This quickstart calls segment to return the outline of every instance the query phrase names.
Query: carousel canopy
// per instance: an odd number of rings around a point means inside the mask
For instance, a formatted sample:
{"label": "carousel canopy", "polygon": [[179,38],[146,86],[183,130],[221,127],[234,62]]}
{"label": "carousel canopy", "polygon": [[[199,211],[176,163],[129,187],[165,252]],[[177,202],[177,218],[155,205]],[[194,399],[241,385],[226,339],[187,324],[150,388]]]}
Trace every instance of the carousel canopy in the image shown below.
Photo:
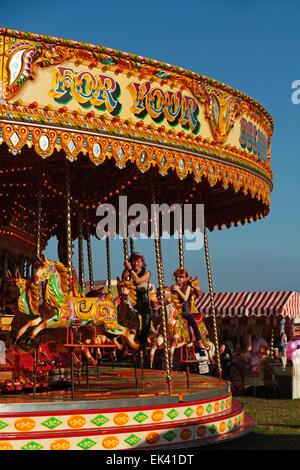
{"label": "carousel canopy", "polygon": [[[246,316],[280,316],[292,318],[300,317],[300,294],[293,291],[271,292],[220,292],[214,294],[215,308],[216,315],[223,317]],[[196,306],[199,312],[207,316],[211,315],[211,301],[209,293],[205,293],[200,299],[196,301]]]}
{"label": "carousel canopy", "polygon": [[271,139],[273,131],[273,119],[260,103],[241,92],[219,81],[169,64],[104,47],[4,28],[0,28],[1,53],[0,58],[1,83],[0,122],[0,237],[6,237],[9,243],[19,231],[28,246],[35,243],[37,230],[38,194],[42,192],[40,237],[42,249],[51,236],[62,239],[65,230],[66,166],[70,172],[70,198],[73,239],[78,237],[78,213],[82,212],[84,225],[94,235],[97,223],[96,209],[100,204],[109,203],[118,208],[119,195],[126,194],[130,206],[137,202],[150,206],[150,180],[154,182],[156,203],[205,204],[205,224],[209,230],[254,221],[267,215],[270,208],[270,196],[273,186],[273,176],[271,168]]}

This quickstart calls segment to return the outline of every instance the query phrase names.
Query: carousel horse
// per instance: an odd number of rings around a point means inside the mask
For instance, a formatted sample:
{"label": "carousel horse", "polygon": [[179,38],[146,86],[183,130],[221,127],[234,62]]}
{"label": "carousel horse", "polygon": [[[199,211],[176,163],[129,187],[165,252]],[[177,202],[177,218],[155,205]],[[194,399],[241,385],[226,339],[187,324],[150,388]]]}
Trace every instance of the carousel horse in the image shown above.
{"label": "carousel horse", "polygon": [[[127,326],[130,330],[136,339],[137,338],[141,332],[142,328],[142,317],[135,308],[137,300],[136,287],[132,280],[120,280],[117,276],[117,287],[119,296],[118,315],[118,319],[120,323]],[[154,286],[150,283],[149,290],[150,305],[152,313],[156,309],[158,305],[157,298],[155,293]],[[154,335],[155,331],[153,324],[153,321],[151,321],[149,336],[149,346],[151,343],[151,337]]]}
{"label": "carousel horse", "polygon": [[135,307],[137,299],[136,291],[136,287],[131,280],[120,280],[117,276],[117,288],[120,302],[118,308],[118,319],[121,324],[125,325],[136,332],[139,332],[141,327],[141,319],[134,307]]}
{"label": "carousel horse", "polygon": [[[173,294],[169,287],[164,287],[164,301],[166,313],[167,326],[170,348],[170,364],[172,368],[175,349],[190,344],[190,337],[187,326],[187,322],[182,318],[182,304],[177,295]],[[190,308],[191,313],[195,315],[195,319],[198,327],[203,345],[207,349],[209,349],[209,343],[207,338],[208,332],[203,321],[203,316],[199,314],[195,306],[195,298],[201,295],[203,295],[199,288],[199,282],[196,276],[194,280],[190,277],[189,282],[191,287]],[[159,311],[159,321],[157,322],[155,335],[152,341],[150,353],[150,367],[152,367],[156,351],[164,348],[164,343],[163,328],[160,308]]]}
{"label": "carousel horse", "polygon": [[[29,349],[28,348],[24,349],[21,345],[17,343],[20,337],[24,335],[28,328],[37,326],[41,320],[41,312],[39,289],[30,280],[22,278],[18,270],[17,269],[14,277],[8,270],[7,275],[7,279],[3,282],[1,291],[2,297],[2,304],[4,308],[9,307],[15,316],[22,314],[26,316],[32,317],[32,319],[19,329],[13,344],[12,347],[18,354],[33,353],[33,348]],[[82,364],[80,356],[84,356],[89,362],[94,363],[94,360],[90,353],[88,348],[83,344],[81,349],[74,354],[74,359],[75,365],[79,366]],[[47,338],[47,344],[51,343],[51,349],[56,352],[69,353],[68,348],[64,347],[62,343],[66,340],[62,337],[60,342],[56,334],[55,339]],[[104,342],[102,337],[100,345]],[[40,344],[40,348],[43,348],[43,344]]]}
{"label": "carousel horse", "polygon": [[6,279],[3,283],[2,290],[2,302],[4,307],[8,306],[11,309],[15,316],[20,314],[20,313],[30,317],[30,321],[25,324],[17,333],[16,342],[26,331],[30,327],[37,326],[41,320],[41,314],[39,310],[39,306],[40,298],[38,289],[30,280],[22,278],[18,270],[16,270],[15,278],[8,270]]}
{"label": "carousel horse", "polygon": [[43,255],[36,264],[34,273],[32,278],[34,283],[37,287],[44,285],[43,294],[43,306],[51,316],[43,321],[40,317],[40,322],[34,329],[29,340],[33,341],[42,330],[48,328],[55,328],[71,326],[83,326],[98,325],[104,334],[109,334],[115,336],[123,336],[132,349],[137,349],[138,346],[128,328],[119,324],[117,320],[117,310],[115,305],[111,299],[111,295],[107,294],[97,297],[74,296],[69,290],[69,273],[67,268],[60,262],[54,262],[49,260]]}

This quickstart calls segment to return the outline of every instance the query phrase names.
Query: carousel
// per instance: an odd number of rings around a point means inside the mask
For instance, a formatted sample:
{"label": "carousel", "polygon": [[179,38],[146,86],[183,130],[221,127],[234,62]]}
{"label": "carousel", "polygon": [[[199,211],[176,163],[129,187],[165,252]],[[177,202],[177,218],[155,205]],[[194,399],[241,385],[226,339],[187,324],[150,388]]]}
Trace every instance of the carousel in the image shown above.
{"label": "carousel", "polygon": [[[218,442],[242,436],[253,429],[254,423],[239,402],[234,399],[230,382],[222,378],[207,231],[248,223],[264,217],[269,213],[272,184],[270,153],[273,124],[271,116],[258,102],[225,84],[175,66],[103,47],[42,35],[0,28],[1,48],[0,194],[1,202],[0,243],[1,282],[0,449],[26,450],[105,450],[179,448]],[[212,322],[210,341],[216,346],[216,377],[192,372],[199,366],[199,343],[190,332],[183,314],[182,304],[165,281],[161,238],[163,234],[160,207],[169,213],[174,204],[189,207],[190,231],[198,230],[197,206],[204,207],[203,235]],[[156,261],[158,285],[147,288],[151,317],[146,346],[140,347],[144,318],[138,307],[137,285],[129,274],[134,246],[133,227],[149,239]],[[148,218],[116,217],[99,246],[97,261],[106,264],[107,281],[104,289],[95,288],[91,237],[99,237],[100,207],[119,215],[121,197],[131,209],[137,203],[145,208]],[[190,278],[190,309],[199,329],[202,347],[209,351],[208,334],[203,316],[195,307],[203,295],[197,279]],[[171,216],[167,233],[178,238],[178,255],[174,256],[174,268],[188,269],[184,262],[185,212],[178,225]],[[114,293],[111,271],[111,240],[115,235],[122,239],[124,256]],[[58,259],[48,260],[43,252],[52,236],[58,239]],[[73,265],[73,243],[78,243],[78,274]],[[83,248],[86,242],[89,276],[85,276]],[[122,277],[123,262],[128,269]]]}

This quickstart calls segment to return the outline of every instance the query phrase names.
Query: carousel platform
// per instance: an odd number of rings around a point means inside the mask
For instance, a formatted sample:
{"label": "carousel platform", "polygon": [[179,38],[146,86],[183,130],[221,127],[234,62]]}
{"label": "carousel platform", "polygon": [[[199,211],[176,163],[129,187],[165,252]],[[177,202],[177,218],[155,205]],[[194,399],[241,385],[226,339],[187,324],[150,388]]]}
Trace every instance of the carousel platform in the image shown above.
{"label": "carousel platform", "polygon": [[75,374],[72,388],[68,377],[54,387],[44,389],[37,384],[36,393],[20,394],[13,392],[0,396],[0,450],[140,450],[185,448],[210,444],[239,437],[252,431],[255,425],[254,421],[246,415],[242,404],[232,398],[230,383],[206,375],[190,374],[188,382],[185,372],[172,371],[172,389],[170,394],[164,371],[150,369],[103,365],[83,370],[80,375]]}

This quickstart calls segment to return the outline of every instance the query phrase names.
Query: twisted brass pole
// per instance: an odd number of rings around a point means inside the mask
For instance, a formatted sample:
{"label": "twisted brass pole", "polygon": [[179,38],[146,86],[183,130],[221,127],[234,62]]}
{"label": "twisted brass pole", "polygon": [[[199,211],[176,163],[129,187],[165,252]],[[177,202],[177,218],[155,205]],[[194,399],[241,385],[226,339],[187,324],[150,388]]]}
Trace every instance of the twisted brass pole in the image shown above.
{"label": "twisted brass pole", "polygon": [[[183,240],[183,213],[182,215],[183,204],[180,204],[181,211],[180,216],[180,221],[178,237],[178,242],[179,258],[179,262],[180,268],[184,268],[184,259]],[[179,191],[177,188],[177,204],[180,199],[179,193]]]}
{"label": "twisted brass pole", "polygon": [[67,266],[69,273],[70,281],[69,285],[71,291],[72,281],[72,247],[71,214],[71,199],[70,201],[71,196],[70,175],[70,170],[69,163],[70,162],[66,161],[66,176],[65,174],[66,180],[66,216],[67,238]]}
{"label": "twisted brass pole", "polygon": [[162,257],[160,237],[158,222],[157,217],[159,214],[156,213],[156,205],[155,194],[153,180],[151,177],[151,193],[152,205],[154,213],[154,227],[155,249],[156,256],[157,272],[159,285],[160,303],[162,315],[162,322],[164,342],[164,353],[165,363],[166,377],[170,395],[171,394],[172,384],[170,368],[170,354],[168,342],[167,322],[167,318],[165,305],[164,300],[164,275]]}
{"label": "twisted brass pole", "polygon": [[87,219],[86,230],[87,253],[88,257],[88,262],[89,278],[90,290],[93,290],[94,288],[93,268],[92,257],[91,243],[90,234],[90,223],[88,215],[88,213],[86,219]]}
{"label": "twisted brass pole", "polygon": [[83,252],[83,222],[82,211],[83,210],[79,209],[78,220],[78,254],[79,274],[79,280],[81,288],[84,292],[85,288],[84,265]]}
{"label": "twisted brass pole", "polygon": [[165,285],[165,279],[164,275],[163,262],[162,253],[161,240],[159,234],[159,230],[158,230],[157,234],[158,236],[158,240],[157,238],[159,250],[160,257],[159,255],[159,259],[160,258],[159,262],[159,266],[161,273],[162,283],[163,289]]}
{"label": "twisted brass pole", "polygon": [[[127,239],[124,238],[123,241],[123,249],[124,257],[124,261],[128,261],[129,259],[128,246]],[[126,280],[129,280],[130,278],[131,277],[127,275],[126,278]]]}
{"label": "twisted brass pole", "polygon": [[123,247],[124,257],[124,261],[128,261],[129,258],[128,247],[127,239],[125,237],[123,240]]}
{"label": "twisted brass pole", "polygon": [[41,224],[42,202],[42,177],[41,166],[39,163],[38,167],[37,182],[37,213],[37,224],[36,245],[36,256],[39,258],[41,255]]}
{"label": "twisted brass pole", "polygon": [[111,293],[111,270],[110,253],[110,242],[108,237],[106,237],[106,249],[107,267],[107,274],[108,288],[108,292]]}
{"label": "twisted brass pole", "polygon": [[130,254],[131,256],[134,252],[134,242],[133,238],[130,237],[129,239],[130,247]]}
{"label": "twisted brass pole", "polygon": [[183,241],[182,236],[181,236],[178,241],[179,256],[179,260],[180,268],[184,268],[184,258],[183,245]]}
{"label": "twisted brass pole", "polygon": [[206,227],[204,227],[204,241],[205,253],[207,269],[209,288],[211,304],[212,317],[213,321],[213,325],[214,337],[216,353],[217,365],[219,374],[220,382],[222,378],[222,372],[220,358],[219,347],[217,327],[216,320],[214,297],[213,286],[211,272],[211,268],[209,255],[207,238]]}

